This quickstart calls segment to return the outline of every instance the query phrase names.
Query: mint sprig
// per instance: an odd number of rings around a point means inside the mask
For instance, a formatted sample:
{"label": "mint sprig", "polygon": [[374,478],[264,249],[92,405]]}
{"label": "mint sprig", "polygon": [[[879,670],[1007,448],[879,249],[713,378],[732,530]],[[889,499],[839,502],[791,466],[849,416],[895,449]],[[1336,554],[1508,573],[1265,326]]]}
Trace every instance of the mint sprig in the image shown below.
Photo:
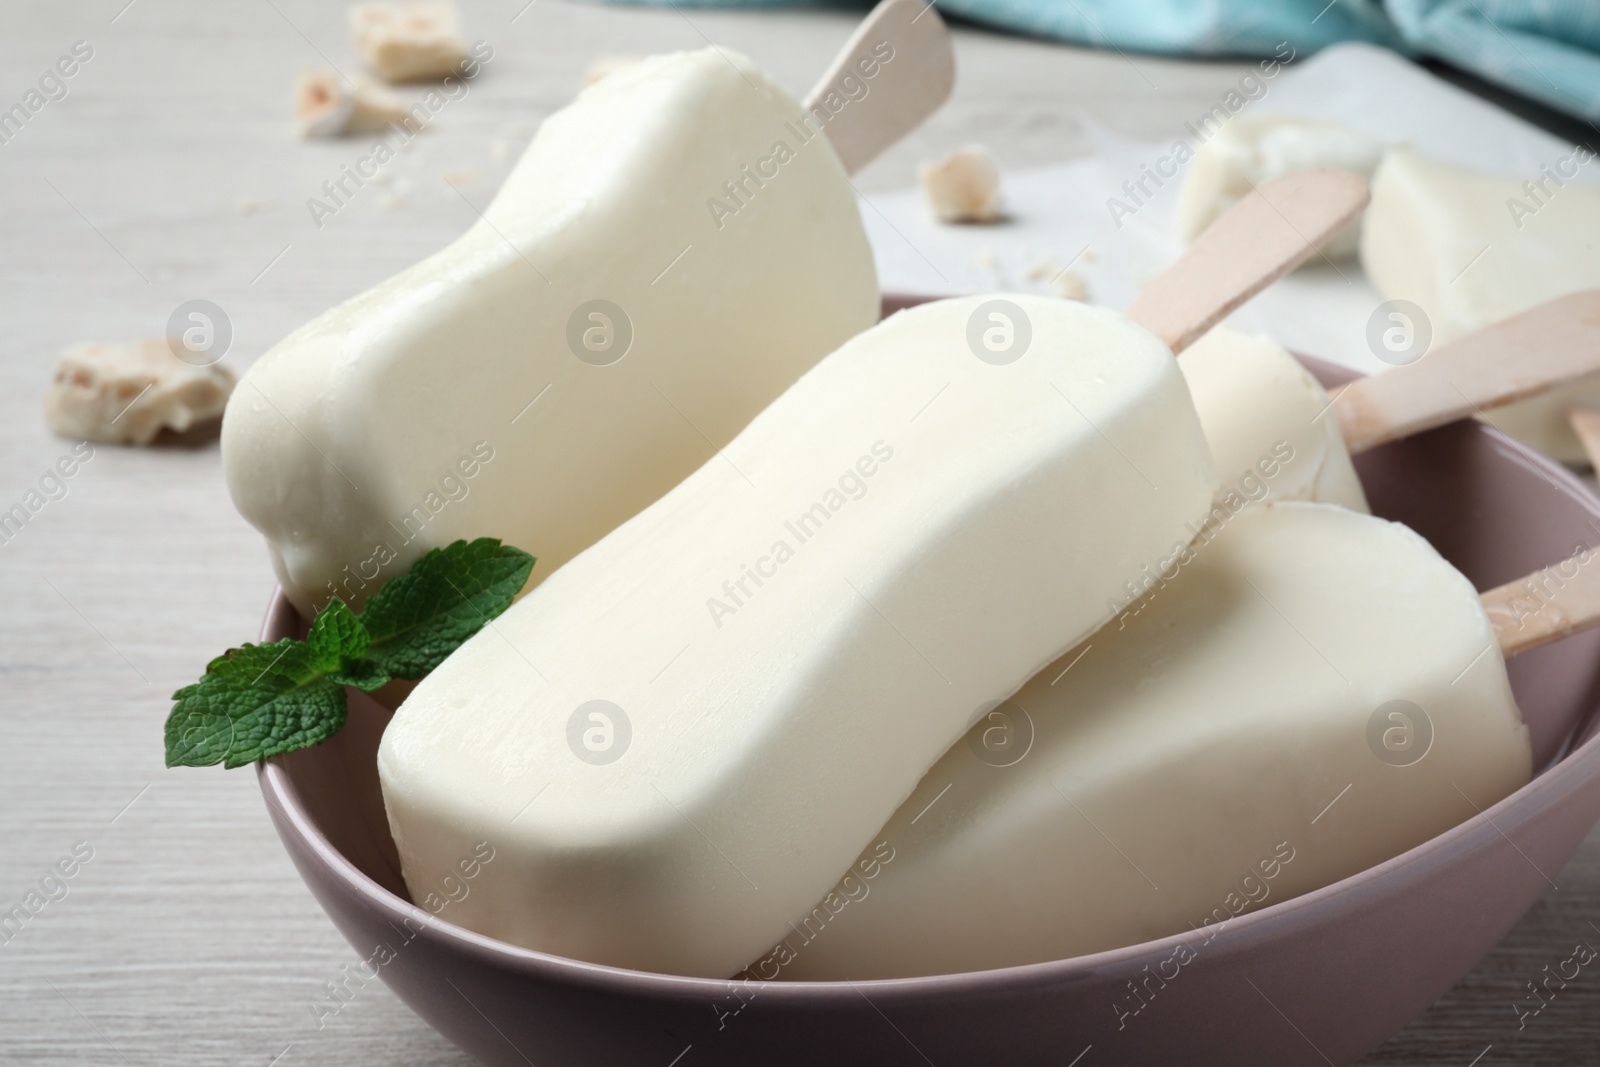
{"label": "mint sprig", "polygon": [[418,679],[436,667],[454,650],[509,607],[531,572],[535,558],[495,539],[483,538],[432,550],[371,597],[361,615],[336,598],[316,617],[304,642],[287,638],[271,644],[246,644],[212,660],[199,682],[177,690],[165,729],[167,766],[238,766],[319,743],[339,732],[347,715],[345,685],[371,692],[393,679]]}

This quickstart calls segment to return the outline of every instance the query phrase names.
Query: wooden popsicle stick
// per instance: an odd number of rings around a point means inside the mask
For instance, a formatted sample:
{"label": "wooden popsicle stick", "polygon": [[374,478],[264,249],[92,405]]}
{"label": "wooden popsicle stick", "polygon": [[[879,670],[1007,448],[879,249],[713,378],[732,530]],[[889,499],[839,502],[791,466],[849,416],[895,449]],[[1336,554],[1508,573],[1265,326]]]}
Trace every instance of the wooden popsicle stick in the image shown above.
{"label": "wooden popsicle stick", "polygon": [[1352,382],[1331,394],[1345,443],[1352,454],[1600,373],[1600,288],[1565,295],[1441,346],[1416,362]]}
{"label": "wooden popsicle stick", "polygon": [[802,104],[822,127],[849,174],[855,173],[922,122],[948,99],[955,81],[954,56],[949,33],[933,5],[922,0],[882,0],[865,18]]}
{"label": "wooden popsicle stick", "polygon": [[1568,422],[1581,443],[1593,469],[1600,474],[1600,409],[1585,407],[1572,407],[1567,412]]}
{"label": "wooden popsicle stick", "polygon": [[1369,202],[1368,182],[1358,174],[1332,170],[1312,170],[1289,175],[1254,189],[1209,226],[1165,272],[1148,285],[1126,310],[1127,315],[1163,340],[1176,355],[1263,288],[1317,254],[1318,248],[1353,222]]}
{"label": "wooden popsicle stick", "polygon": [[1510,657],[1600,625],[1600,548],[1584,550],[1564,561],[1482,594],[1480,600],[1493,627],[1503,656]]}

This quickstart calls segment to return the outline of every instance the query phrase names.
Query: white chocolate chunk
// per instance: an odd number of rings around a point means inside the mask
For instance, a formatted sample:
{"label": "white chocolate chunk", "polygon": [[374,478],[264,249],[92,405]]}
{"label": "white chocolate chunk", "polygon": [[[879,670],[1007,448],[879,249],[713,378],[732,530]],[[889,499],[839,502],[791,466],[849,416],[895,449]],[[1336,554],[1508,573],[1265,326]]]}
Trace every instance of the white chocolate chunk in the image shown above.
{"label": "white chocolate chunk", "polygon": [[398,3],[365,3],[352,6],[349,12],[349,23],[363,61],[379,78],[392,83],[437,79],[461,74],[467,51],[454,5],[447,0],[404,0]]}
{"label": "white chocolate chunk", "polygon": [[[1576,184],[1550,171],[1530,180],[1481,173],[1398,149],[1389,154],[1375,176],[1361,248],[1362,265],[1384,298],[1410,300],[1428,317],[1433,347],[1567,293],[1600,285],[1600,187]],[[1565,420],[1568,407],[1600,404],[1600,381],[1562,388],[1491,412],[1487,421],[1565,463],[1586,463],[1584,450]],[[1568,163],[1573,173],[1581,162],[1593,167],[1593,157],[1580,148]]]}
{"label": "white chocolate chunk", "polygon": [[1285,349],[1263,336],[1251,335],[1225,324],[1216,326],[1182,354],[1178,364],[1188,384],[1221,482],[1220,504],[1232,512],[1245,504],[1271,500],[1318,501],[1366,513],[1369,509],[1326,391]]}
{"label": "white chocolate chunk", "polygon": [[53,431],[65,437],[108,443],[149,444],[163,428],[180,434],[198,430],[220,418],[236,380],[231,372],[218,364],[197,366],[177,358],[164,340],[146,340],[130,345],[84,344],[64,351],[45,397],[46,418]]}
{"label": "white chocolate chunk", "polygon": [[866,979],[959,972],[1067,958],[1194,930],[1193,947],[1203,956],[1212,928],[1235,913],[1309,892],[1382,862],[1471,817],[1529,781],[1532,755],[1493,632],[1472,584],[1407,527],[1325,505],[1288,503],[1246,511],[1205,544],[1121,631],[1109,626],[1044,671],[947,752],[877,836],[895,857],[875,870],[868,894],[840,911],[809,941],[788,937],[796,957],[781,969],[784,977],[806,980]]}
{"label": "white chocolate chunk", "polygon": [[398,97],[367,77],[358,74],[348,81],[333,70],[302,70],[297,77],[295,109],[301,136],[310,139],[333,138],[346,135],[380,131],[407,118],[406,105]]}
{"label": "white chocolate chunk", "polygon": [[[1175,230],[1180,241],[1191,242],[1232,205],[1260,185],[1297,172],[1314,169],[1335,169],[1355,172],[1370,178],[1386,149],[1382,141],[1333,121],[1285,116],[1234,118],[1198,147],[1186,173],[1175,212]],[[1332,239],[1321,251],[1332,260],[1356,255],[1359,230],[1359,223]]]}
{"label": "white chocolate chunk", "polygon": [[596,962],[690,975],[729,976],[756,958],[829,889],[929,767],[979,714],[1101,623],[1123,580],[1186,542],[1216,488],[1202,433],[1172,355],[1157,339],[1116,312],[1052,298],[1016,294],[940,301],[901,312],[848,342],[783,394],[722,451],[669,493],[547,579],[419,684],[388,726],[378,756],[386,805],[408,885],[434,885],[468,838],[493,842],[498,856],[449,919],[500,940]]}
{"label": "white chocolate chunk", "polygon": [[999,168],[984,146],[972,145],[958,150],[936,162],[921,164],[917,172],[931,209],[940,221],[948,223],[987,223],[999,220],[1001,213],[1001,194]]}
{"label": "white chocolate chunk", "polygon": [[847,177],[825,136],[805,132],[800,105],[747,61],[727,49],[659,56],[607,78],[547,119],[479,223],[447,248],[297,330],[252,366],[228,410],[221,438],[224,470],[239,512],[265,534],[287,597],[305,614],[335,595],[356,603],[433,546],[492,535],[537,555],[536,582],[678,483],[823,356],[879,318],[873,259]]}

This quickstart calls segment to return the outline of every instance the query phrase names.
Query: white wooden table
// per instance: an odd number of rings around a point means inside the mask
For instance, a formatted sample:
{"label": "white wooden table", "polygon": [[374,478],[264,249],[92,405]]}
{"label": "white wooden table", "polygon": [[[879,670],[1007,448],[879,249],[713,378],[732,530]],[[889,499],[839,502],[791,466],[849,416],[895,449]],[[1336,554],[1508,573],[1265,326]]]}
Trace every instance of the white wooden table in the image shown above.
{"label": "white wooden table", "polygon": [[[319,1031],[311,1006],[356,958],[302,886],[270,828],[251,772],[164,770],[160,732],[172,690],[194,678],[212,654],[253,635],[273,581],[260,540],[231,509],[215,448],[103,449],[0,553],[0,913],[21,902],[75,845],[93,856],[0,951],[0,1064],[468,1064],[376,981]],[[178,303],[202,296],[226,308],[236,335],[227,363],[239,370],[293,327],[438,248],[471,224],[544,115],[568,101],[593,57],[700,47],[707,38],[749,54],[798,94],[849,32],[852,15],[822,11],[762,13],[614,9],[543,0],[462,0],[469,33],[496,48],[485,75],[390,167],[391,184],[369,188],[319,230],[304,204],[366,141],[307,144],[294,139],[288,117],[291,78],[297,65],[355,66],[340,4],[298,0],[9,0],[0,12],[0,110],[11,106],[80,39],[94,48],[60,100],[49,103],[0,149],[0,512],[19,501],[70,446],[44,428],[39,401],[58,350],[72,342],[157,336]],[[1070,49],[965,29],[958,32],[959,87],[948,108],[860,177],[867,194],[908,184],[916,160],[980,139],[1012,167],[1060,161],[1089,151],[1080,113],[1134,136],[1160,138],[1221,95],[1243,69],[1239,64],[1193,64]],[[1369,1063],[1600,1063],[1600,978],[1587,971],[1519,1034],[1511,1003],[1544,966],[1562,961],[1600,915],[1600,835],[1593,835],[1552,891],[1476,971]]]}

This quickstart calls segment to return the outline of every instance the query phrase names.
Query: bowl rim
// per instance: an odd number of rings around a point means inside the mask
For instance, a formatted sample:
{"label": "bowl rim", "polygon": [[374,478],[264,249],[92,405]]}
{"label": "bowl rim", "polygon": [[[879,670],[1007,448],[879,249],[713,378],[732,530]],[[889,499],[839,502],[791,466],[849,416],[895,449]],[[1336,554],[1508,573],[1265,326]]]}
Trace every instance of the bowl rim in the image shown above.
{"label": "bowl rim", "polygon": [[[363,900],[395,924],[403,920],[485,963],[533,977],[609,992],[685,999],[723,996],[733,983],[761,986],[767,1003],[816,1005],[856,999],[865,994],[895,999],[925,995],[1003,991],[1011,988],[1066,984],[1076,978],[1168,956],[1203,935],[1200,928],[1085,955],[989,969],[907,977],[825,981],[696,977],[645,971],[583,961],[510,944],[451,923],[390,892],[358,868],[329,841],[307,811],[289,775],[277,757],[256,764],[262,795],[281,830],[290,829],[346,894]],[[1554,759],[1517,790],[1472,817],[1383,862],[1319,888],[1224,920],[1207,940],[1236,942],[1263,937],[1277,927],[1305,922],[1336,899],[1348,903],[1380,893],[1384,883],[1417,863],[1435,866],[1452,857],[1476,851],[1520,827],[1589,774],[1600,773],[1600,729],[1574,747],[1600,709],[1591,709]],[[1476,421],[1474,427],[1498,452],[1544,479],[1600,516],[1600,502],[1566,466],[1519,444],[1491,425]],[[276,586],[261,627],[262,641],[284,636],[300,616]],[[1295,354],[1304,364],[1352,378],[1360,374],[1328,361]],[[1547,882],[1551,876],[1529,860]]]}

